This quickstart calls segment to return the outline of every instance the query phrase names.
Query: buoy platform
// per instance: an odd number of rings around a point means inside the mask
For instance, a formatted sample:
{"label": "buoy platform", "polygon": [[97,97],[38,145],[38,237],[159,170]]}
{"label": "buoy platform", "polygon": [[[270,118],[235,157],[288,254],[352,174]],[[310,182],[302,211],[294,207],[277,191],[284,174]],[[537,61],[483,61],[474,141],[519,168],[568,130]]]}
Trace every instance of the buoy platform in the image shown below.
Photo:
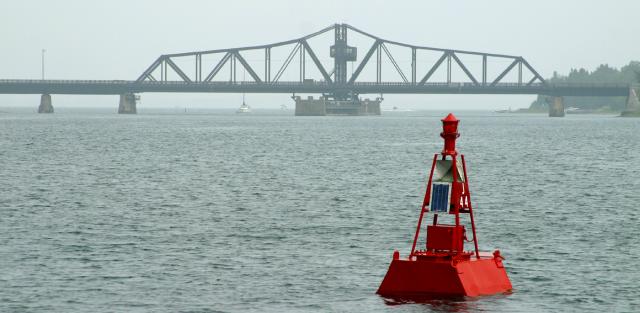
{"label": "buoy platform", "polygon": [[[455,141],[459,136],[457,129],[458,121],[453,114],[449,114],[443,121],[443,131],[440,135],[445,139],[445,146],[442,152],[434,156],[427,186],[410,254],[405,258],[401,258],[399,251],[394,251],[392,262],[377,292],[382,297],[409,300],[439,297],[474,296],[489,295],[508,292],[513,289],[503,264],[504,259],[498,250],[492,252],[479,252],[478,243],[464,155],[459,156],[455,148]],[[424,249],[416,249],[425,213],[433,213],[433,222],[425,228],[427,233]],[[462,214],[468,215],[473,239],[468,241],[465,227],[460,218]],[[470,251],[464,249],[465,242],[473,242],[474,249]],[[452,221],[448,223],[441,223],[446,218]]]}
{"label": "buoy platform", "polygon": [[404,259],[394,258],[384,279],[377,292],[380,295],[391,298],[409,299],[427,296],[436,297],[461,296],[471,296],[490,295],[510,291],[512,287],[503,265],[500,257],[495,257],[490,253],[480,253],[480,258],[474,255],[468,254],[461,258],[453,258],[443,255],[428,255],[422,251],[417,251],[413,257]]}

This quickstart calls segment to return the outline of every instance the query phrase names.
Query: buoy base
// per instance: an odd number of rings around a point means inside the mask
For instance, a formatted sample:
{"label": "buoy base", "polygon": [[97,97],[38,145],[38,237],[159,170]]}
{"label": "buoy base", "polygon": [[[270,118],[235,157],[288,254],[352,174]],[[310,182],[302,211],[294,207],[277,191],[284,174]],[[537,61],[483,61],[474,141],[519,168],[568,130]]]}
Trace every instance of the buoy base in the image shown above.
{"label": "buoy base", "polygon": [[428,252],[419,252],[410,259],[400,259],[394,252],[394,258],[377,292],[381,296],[388,298],[410,300],[414,298],[437,297],[477,296],[511,292],[512,286],[502,263],[502,258],[499,253],[481,253],[479,259],[469,253],[462,255],[439,254]]}

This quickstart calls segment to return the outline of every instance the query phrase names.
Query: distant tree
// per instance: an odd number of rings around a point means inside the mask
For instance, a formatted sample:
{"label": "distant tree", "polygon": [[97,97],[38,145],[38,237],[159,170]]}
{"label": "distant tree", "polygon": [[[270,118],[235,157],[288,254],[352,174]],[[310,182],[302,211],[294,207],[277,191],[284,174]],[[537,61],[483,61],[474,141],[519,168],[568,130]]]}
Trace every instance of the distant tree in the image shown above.
{"label": "distant tree", "polygon": [[640,78],[639,76],[638,78],[638,74],[640,71],[640,62],[636,61],[632,61],[627,65],[623,66],[620,70],[620,79],[621,77],[623,83],[633,83],[637,82]]}

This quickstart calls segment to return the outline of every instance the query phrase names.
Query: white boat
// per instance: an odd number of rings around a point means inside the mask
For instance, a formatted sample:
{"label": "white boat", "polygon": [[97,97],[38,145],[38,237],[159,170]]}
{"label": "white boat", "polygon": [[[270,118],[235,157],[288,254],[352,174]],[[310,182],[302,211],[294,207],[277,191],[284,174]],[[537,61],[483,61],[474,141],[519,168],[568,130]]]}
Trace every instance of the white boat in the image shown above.
{"label": "white boat", "polygon": [[250,106],[249,106],[244,103],[237,109],[236,113],[250,113],[251,111],[251,110]]}
{"label": "white boat", "polygon": [[250,113],[251,111],[251,110],[250,106],[245,103],[245,97],[243,93],[243,102],[241,106],[240,106],[236,112],[237,113]]}

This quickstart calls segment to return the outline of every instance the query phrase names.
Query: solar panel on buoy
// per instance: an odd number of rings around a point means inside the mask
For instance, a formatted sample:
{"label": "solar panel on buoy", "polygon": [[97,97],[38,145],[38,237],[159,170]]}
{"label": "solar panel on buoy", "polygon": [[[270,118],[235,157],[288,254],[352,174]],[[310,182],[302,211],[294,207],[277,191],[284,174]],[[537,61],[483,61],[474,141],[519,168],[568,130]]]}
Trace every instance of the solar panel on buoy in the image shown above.
{"label": "solar panel on buoy", "polygon": [[448,212],[450,205],[450,199],[451,185],[452,184],[448,183],[437,182],[432,184],[431,195],[431,206],[430,208],[432,212]]}

